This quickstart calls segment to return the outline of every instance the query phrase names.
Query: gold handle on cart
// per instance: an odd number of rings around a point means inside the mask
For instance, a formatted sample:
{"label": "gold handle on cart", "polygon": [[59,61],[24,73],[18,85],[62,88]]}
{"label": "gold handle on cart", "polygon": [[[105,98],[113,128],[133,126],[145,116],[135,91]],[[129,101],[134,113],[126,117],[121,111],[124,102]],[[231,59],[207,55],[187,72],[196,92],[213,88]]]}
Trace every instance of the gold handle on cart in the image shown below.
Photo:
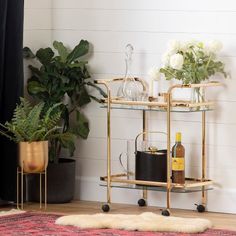
{"label": "gold handle on cart", "polygon": [[[99,84],[104,84],[108,86],[108,83],[115,82],[120,82],[124,80],[124,78],[112,78],[114,79],[99,80],[94,80],[94,83]],[[143,87],[143,91],[147,91],[148,89],[148,87],[146,83],[143,79],[136,77],[134,77],[134,80],[141,83],[142,87]]]}

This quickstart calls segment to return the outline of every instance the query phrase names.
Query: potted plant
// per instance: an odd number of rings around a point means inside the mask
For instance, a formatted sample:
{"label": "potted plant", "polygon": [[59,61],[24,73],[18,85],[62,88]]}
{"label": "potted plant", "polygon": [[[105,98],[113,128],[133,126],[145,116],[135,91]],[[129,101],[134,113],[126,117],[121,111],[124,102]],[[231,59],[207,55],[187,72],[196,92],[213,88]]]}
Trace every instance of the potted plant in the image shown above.
{"label": "potted plant", "polygon": [[57,138],[60,133],[58,133],[59,128],[57,125],[61,115],[61,112],[58,108],[60,104],[55,104],[48,109],[43,111],[45,104],[41,102],[33,107],[30,102],[23,98],[20,98],[21,103],[17,105],[14,111],[12,120],[0,125],[0,134],[19,144],[19,160],[18,165],[22,168],[24,172],[28,173],[32,173],[41,172],[45,170],[48,164],[48,140],[53,138]]}
{"label": "potted plant", "polygon": [[[227,77],[224,67],[224,63],[217,58],[217,54],[218,54],[222,47],[221,42],[215,40],[205,44],[201,42],[195,40],[184,42],[174,40],[169,43],[167,51],[163,56],[163,66],[159,69],[159,73],[164,74],[165,80],[170,80],[175,79],[180,81],[184,84],[196,84],[208,81],[210,77],[216,74],[220,74]],[[202,102],[204,99],[204,95],[199,87],[193,90],[192,99],[193,102]],[[158,73],[155,74],[159,77]]]}
{"label": "potted plant", "polygon": [[[103,96],[107,95],[91,81],[89,72],[87,66],[88,61],[82,60],[89,50],[89,44],[87,40],[82,40],[76,45],[72,51],[64,46],[62,42],[54,41],[53,48],[40,48],[34,55],[29,48],[24,48],[24,57],[30,59],[34,59],[41,64],[39,68],[32,65],[28,66],[33,75],[27,80],[27,89],[29,94],[38,101],[45,101],[46,107],[50,107],[54,104],[59,102],[63,103],[60,107],[61,111],[60,123],[63,127],[61,131],[63,133],[68,132],[73,133],[76,137],[80,137],[86,139],[89,133],[89,127],[88,120],[82,112],[82,108],[94,99],[98,99],[90,94],[89,95],[88,86],[95,87]],[[69,159],[61,158],[61,151],[62,147],[67,148],[71,157],[75,149],[74,140],[69,139],[67,140],[58,138],[50,142],[49,146],[50,162],[48,170],[48,185],[53,185],[48,187],[48,202],[67,202],[73,199],[73,194],[75,178],[75,160]],[[67,197],[65,192],[68,192]]]}

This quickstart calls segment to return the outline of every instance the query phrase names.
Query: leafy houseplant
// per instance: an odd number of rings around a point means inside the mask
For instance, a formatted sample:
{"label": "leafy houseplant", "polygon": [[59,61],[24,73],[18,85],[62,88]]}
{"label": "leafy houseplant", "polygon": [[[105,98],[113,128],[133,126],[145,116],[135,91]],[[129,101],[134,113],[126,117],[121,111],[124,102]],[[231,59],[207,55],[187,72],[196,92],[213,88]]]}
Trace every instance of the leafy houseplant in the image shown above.
{"label": "leafy houseplant", "polygon": [[57,136],[57,131],[61,128],[56,125],[60,119],[61,111],[57,109],[60,104],[55,104],[43,113],[44,103],[40,103],[34,106],[31,105],[30,102],[23,98],[20,98],[21,104],[17,105],[14,111],[12,120],[5,123],[5,125],[0,123],[1,131],[0,129],[0,134],[4,136],[17,143],[22,142],[45,141],[53,138]]}
{"label": "leafy houseplant", "polygon": [[[28,80],[27,85],[28,93],[38,100],[45,102],[46,107],[50,107],[56,103],[63,102],[60,106],[61,111],[61,121],[63,128],[60,132],[64,133],[68,132],[73,133],[76,137],[80,137],[86,139],[89,133],[89,125],[87,120],[81,111],[82,107],[91,102],[91,98],[96,99],[94,96],[90,95],[87,89],[87,86],[95,87],[104,97],[105,95],[102,90],[89,80],[90,76],[87,67],[87,61],[78,60],[89,52],[89,43],[85,40],[81,40],[79,44],[72,50],[67,49],[61,42],[55,41],[53,43],[53,47],[57,52],[56,56],[52,48],[42,48],[37,51],[35,56],[29,48],[24,48],[24,58],[34,58],[41,63],[40,68],[30,65],[29,68],[33,74]],[[74,141],[69,135],[67,139],[54,139],[50,144],[50,160],[53,162],[57,162],[60,155],[61,147],[68,148],[71,156],[75,149]]]}
{"label": "leafy houseplant", "polygon": [[[89,133],[89,126],[88,121],[82,112],[82,108],[86,105],[91,102],[91,98],[97,100],[97,98],[88,93],[88,86],[96,88],[103,97],[107,95],[91,81],[89,72],[87,66],[87,61],[84,60],[84,56],[89,52],[89,43],[85,40],[81,40],[71,51],[63,45],[63,43],[56,41],[53,42],[53,48],[40,48],[35,54],[28,48],[23,48],[24,58],[33,59],[41,65],[38,67],[31,65],[29,67],[33,75],[27,80],[27,89],[29,94],[38,101],[45,102],[46,107],[50,107],[61,101],[60,109],[61,113],[59,124],[63,127],[60,131],[63,136],[67,133],[72,134],[76,137],[80,137],[86,139]],[[47,198],[49,203],[61,203],[68,202],[73,199],[75,179],[75,160],[67,158],[60,158],[61,148],[67,148],[72,156],[75,149],[75,140],[71,135],[67,135],[62,139],[59,137],[54,139],[50,142],[49,149],[50,162],[47,169],[48,173],[48,185]],[[38,189],[39,183],[38,179],[33,179],[29,186],[30,198],[34,201],[38,201]]]}
{"label": "leafy houseplant", "polygon": [[[47,164],[48,158],[48,140],[61,136],[59,132],[60,127],[57,126],[58,121],[60,120],[61,112],[58,108],[60,104],[55,104],[51,107],[43,111],[45,104],[41,102],[33,107],[30,102],[23,98],[20,99],[21,102],[16,107],[14,111],[12,120],[0,125],[0,134],[19,144],[20,150],[19,163],[22,168],[27,172],[35,172],[43,170]],[[39,146],[47,151],[42,151],[47,156],[38,155],[38,152],[42,152],[38,148]],[[35,155],[29,152],[34,148]],[[37,151],[35,149],[37,146]],[[24,149],[24,152],[21,150]]]}

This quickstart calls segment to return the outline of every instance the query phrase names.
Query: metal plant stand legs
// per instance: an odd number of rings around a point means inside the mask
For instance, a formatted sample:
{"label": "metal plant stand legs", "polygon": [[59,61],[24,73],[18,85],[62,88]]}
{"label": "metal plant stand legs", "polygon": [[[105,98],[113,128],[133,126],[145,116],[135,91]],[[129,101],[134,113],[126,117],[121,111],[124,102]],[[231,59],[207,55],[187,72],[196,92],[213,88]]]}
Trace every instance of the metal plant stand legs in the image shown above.
{"label": "metal plant stand legs", "polygon": [[19,209],[23,210],[24,208],[24,176],[26,176],[30,174],[39,174],[40,182],[40,199],[39,206],[41,210],[42,208],[42,199],[43,195],[42,188],[42,177],[44,174],[44,207],[45,211],[47,208],[47,170],[43,171],[45,172],[31,173],[25,173],[22,168],[18,167],[17,168],[17,209]]}

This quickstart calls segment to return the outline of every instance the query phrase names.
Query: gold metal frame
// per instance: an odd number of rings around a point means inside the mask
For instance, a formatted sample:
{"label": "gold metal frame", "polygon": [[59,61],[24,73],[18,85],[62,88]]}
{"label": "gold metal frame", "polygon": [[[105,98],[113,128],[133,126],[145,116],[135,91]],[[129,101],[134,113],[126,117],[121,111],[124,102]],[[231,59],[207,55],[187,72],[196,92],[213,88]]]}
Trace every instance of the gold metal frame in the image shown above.
{"label": "gold metal frame", "polygon": [[[204,84],[176,85],[171,86],[166,94],[166,101],[162,102],[148,101],[129,101],[123,100],[116,98],[111,98],[111,90],[109,84],[113,82],[122,81],[124,78],[114,78],[116,79],[102,80],[97,80],[94,82],[105,86],[107,91],[107,98],[102,101],[107,105],[107,175],[100,178],[103,181],[107,181],[107,203],[111,204],[111,182],[117,183],[136,184],[143,185],[143,198],[147,200],[147,186],[165,187],[167,192],[166,201],[166,207],[170,212],[170,196],[172,188],[190,188],[201,187],[202,197],[202,205],[206,207],[206,196],[205,187],[213,184],[213,180],[206,179],[206,162],[207,164],[206,155],[206,145],[205,141],[206,133],[206,114],[205,110],[201,111],[202,115],[202,173],[200,179],[186,178],[186,184],[180,184],[172,183],[171,178],[171,109],[173,107],[185,107],[192,108],[208,106],[212,106],[215,104],[210,101],[199,103],[193,103],[186,101],[181,101],[173,100],[171,95],[174,89],[183,88],[205,88],[217,86],[221,86],[222,84],[218,82],[212,82]],[[157,182],[136,180],[132,180],[125,178],[126,174],[121,174],[111,175],[111,107],[112,104],[129,105],[140,105],[145,106],[148,108],[164,108],[167,113],[167,178],[167,182]],[[143,140],[147,139],[148,124],[147,119],[147,111],[143,110]],[[144,90],[146,90],[146,84],[142,83]],[[136,80],[141,82],[140,78],[135,78]]]}
{"label": "gold metal frame", "polygon": [[[40,182],[40,197],[39,208],[42,209],[42,175],[44,175],[44,208],[46,211],[47,207],[47,169],[44,170],[46,171],[41,172],[31,173],[27,173],[23,171],[23,168],[17,167],[17,209],[19,209],[23,210],[24,208],[24,176],[26,176],[30,174],[39,174]],[[19,200],[19,196],[20,194],[20,198]],[[19,184],[21,186],[19,187]],[[20,181],[18,180],[20,179]],[[20,178],[19,177],[20,175]]]}

